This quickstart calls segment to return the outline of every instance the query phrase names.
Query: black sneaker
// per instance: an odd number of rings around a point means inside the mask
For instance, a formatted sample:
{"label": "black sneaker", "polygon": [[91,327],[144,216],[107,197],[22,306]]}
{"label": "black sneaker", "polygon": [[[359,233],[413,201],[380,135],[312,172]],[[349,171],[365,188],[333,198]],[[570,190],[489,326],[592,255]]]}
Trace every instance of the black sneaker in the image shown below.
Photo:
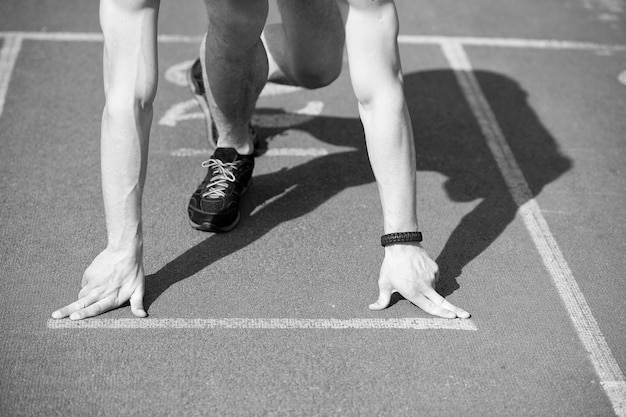
{"label": "black sneaker", "polygon": [[241,197],[247,190],[251,183],[254,160],[253,155],[240,155],[234,148],[217,148],[211,158],[203,163],[202,166],[208,168],[207,175],[192,196],[188,206],[188,212],[191,225],[196,229],[209,232],[228,232],[236,226],[240,218],[240,211],[239,206]]}
{"label": "black sneaker", "polygon": [[[187,83],[190,90],[200,107],[205,117],[207,137],[210,146],[215,150],[217,146],[218,136],[217,128],[213,121],[206,96],[206,92],[204,80],[202,64],[198,57],[193,63],[187,74]],[[256,154],[260,146],[259,138],[255,129],[251,124],[248,124],[248,128],[250,136],[253,140],[254,149]]]}

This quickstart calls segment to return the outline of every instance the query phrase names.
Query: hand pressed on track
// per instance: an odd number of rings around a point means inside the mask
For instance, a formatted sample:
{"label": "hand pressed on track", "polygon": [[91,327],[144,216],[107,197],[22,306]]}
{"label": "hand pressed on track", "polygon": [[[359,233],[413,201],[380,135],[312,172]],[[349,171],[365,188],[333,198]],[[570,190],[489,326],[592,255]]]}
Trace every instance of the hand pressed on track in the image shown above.
{"label": "hand pressed on track", "polygon": [[392,293],[397,291],[405,298],[429,314],[445,318],[469,318],[470,314],[466,311],[453,305],[436,292],[434,288],[438,275],[438,266],[421,246],[415,243],[390,245],[385,248],[385,257],[382,264],[378,283],[379,289],[379,299],[368,307],[373,310],[380,310],[385,308],[389,305]]}
{"label": "hand pressed on track", "polygon": [[126,252],[114,252],[106,249],[96,257],[85,271],[82,280],[82,288],[78,296],[78,300],[52,313],[52,318],[59,319],[68,317],[72,320],[77,320],[95,316],[115,308],[130,300],[131,312],[138,317],[147,317],[143,304],[143,300],[145,285],[144,273],[140,255],[130,254]]}

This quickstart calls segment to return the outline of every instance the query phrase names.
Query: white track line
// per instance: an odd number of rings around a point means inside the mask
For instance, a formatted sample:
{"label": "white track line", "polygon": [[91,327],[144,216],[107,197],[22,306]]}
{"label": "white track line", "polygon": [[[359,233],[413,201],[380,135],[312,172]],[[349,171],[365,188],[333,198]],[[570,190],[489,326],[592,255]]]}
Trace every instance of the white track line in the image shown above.
{"label": "white track line", "polygon": [[[476,37],[431,36],[399,35],[398,42],[408,44],[431,44],[442,45],[446,43],[453,43],[470,46],[541,49],[574,50],[591,50],[613,52],[626,51],[626,44],[607,44],[588,42],[568,41],[548,39],[500,38]],[[0,33],[0,38],[15,36],[28,40],[47,41],[80,42],[102,42],[102,33],[78,32],[34,32],[4,31]],[[160,43],[178,43],[199,44],[202,38],[201,36],[190,36],[171,34],[165,34],[158,37]]]}
{"label": "white track line", "polygon": [[512,196],[519,208],[519,212],[537,248],[562,300],[583,345],[588,352],[594,368],[606,393],[610,400],[617,415],[621,417],[626,417],[626,380],[609,347],[555,239],[551,233],[538,205],[533,196],[521,170],[487,101],[474,74],[470,61],[461,44],[453,41],[446,41],[441,44],[443,51],[453,70],[491,151]]}
{"label": "white track line", "polygon": [[[6,32],[0,32],[0,38],[7,36],[19,36],[24,39],[38,41],[76,42],[102,42],[103,38],[102,33],[96,32],[30,32],[8,31]],[[180,43],[199,44],[202,38],[201,36],[169,35],[158,35],[158,41],[162,43]]]}
{"label": "white track line", "polygon": [[[269,157],[320,157],[330,154],[329,150],[322,148],[309,147],[311,148],[275,148],[269,149],[262,155]],[[191,157],[199,155],[211,155],[213,151],[207,148],[179,148],[171,151],[167,151],[171,156],[178,157]],[[350,147],[345,149],[351,149]]]}
{"label": "white track line", "polygon": [[424,36],[401,35],[397,38],[400,43],[411,44],[437,44],[441,45],[450,44],[459,44],[465,46],[476,46],[493,47],[516,48],[541,49],[566,50],[580,50],[621,51],[626,51],[626,45],[622,44],[606,44],[587,42],[568,41],[549,39],[536,39],[502,38],[470,37]]}
{"label": "white track line", "polygon": [[229,318],[207,319],[158,319],[146,318],[144,319],[90,319],[77,321],[49,319],[47,324],[49,329],[279,329],[395,329],[418,330],[458,330],[477,331],[476,327],[472,320],[455,319],[416,318],[376,319],[357,318],[349,319],[300,319],[278,318]]}
{"label": "white track line", "polygon": [[18,55],[21,49],[22,39],[18,34],[13,36],[8,36],[3,38],[2,47],[0,50],[0,117],[2,116],[8,88]]}

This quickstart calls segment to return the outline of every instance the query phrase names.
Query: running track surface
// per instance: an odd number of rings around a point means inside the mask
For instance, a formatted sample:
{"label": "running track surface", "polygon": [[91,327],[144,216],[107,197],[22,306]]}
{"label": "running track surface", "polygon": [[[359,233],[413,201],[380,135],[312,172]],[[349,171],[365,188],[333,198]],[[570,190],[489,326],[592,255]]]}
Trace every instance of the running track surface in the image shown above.
{"label": "running track surface", "polygon": [[257,161],[255,180],[238,229],[226,235],[204,235],[188,228],[185,212],[187,198],[203,175],[199,164],[206,156],[202,118],[181,81],[204,25],[201,4],[189,4],[182,10],[172,2],[162,4],[160,55],[161,74],[144,202],[148,320],[133,319],[127,306],[85,322],[49,321],[49,313],[75,296],[82,271],[102,246],[104,237],[98,169],[98,132],[102,98],[97,6],[70,0],[54,6],[32,1],[0,4],[0,130],[2,185],[1,376],[1,415],[300,415],[626,415],[626,320],[623,279],[626,219],[624,170],[626,121],[626,47],[623,3],[587,0],[557,2],[401,2],[401,46],[407,98],[417,137],[420,220],[428,248],[442,267],[441,293],[474,314],[468,322],[433,319],[399,298],[385,312],[371,313],[365,306],[376,298],[376,272],[380,263],[380,210],[346,70],[333,86],[313,91],[267,88],[254,115],[268,150]]}

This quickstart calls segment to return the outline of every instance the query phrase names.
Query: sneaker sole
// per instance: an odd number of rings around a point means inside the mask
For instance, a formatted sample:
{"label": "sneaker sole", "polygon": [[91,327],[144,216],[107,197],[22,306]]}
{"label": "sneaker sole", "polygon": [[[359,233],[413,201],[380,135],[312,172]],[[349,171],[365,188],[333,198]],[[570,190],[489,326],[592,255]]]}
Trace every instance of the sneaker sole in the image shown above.
{"label": "sneaker sole", "polygon": [[213,224],[209,222],[203,222],[200,224],[198,224],[189,219],[189,222],[192,227],[193,228],[200,231],[206,232],[221,233],[228,232],[235,228],[239,222],[241,217],[241,213],[238,213],[236,218],[233,223],[226,226],[218,227]]}
{"label": "sneaker sole", "polygon": [[[200,231],[217,233],[221,233],[228,232],[235,228],[239,222],[241,217],[241,213],[239,210],[234,221],[228,225],[224,226],[217,226],[209,221],[198,223],[194,222],[190,217],[189,222],[192,228]],[[252,185],[252,179],[251,177],[250,182],[246,188],[242,192],[240,197],[243,197],[245,195]],[[199,213],[204,213],[196,209],[192,208],[191,209]]]}

